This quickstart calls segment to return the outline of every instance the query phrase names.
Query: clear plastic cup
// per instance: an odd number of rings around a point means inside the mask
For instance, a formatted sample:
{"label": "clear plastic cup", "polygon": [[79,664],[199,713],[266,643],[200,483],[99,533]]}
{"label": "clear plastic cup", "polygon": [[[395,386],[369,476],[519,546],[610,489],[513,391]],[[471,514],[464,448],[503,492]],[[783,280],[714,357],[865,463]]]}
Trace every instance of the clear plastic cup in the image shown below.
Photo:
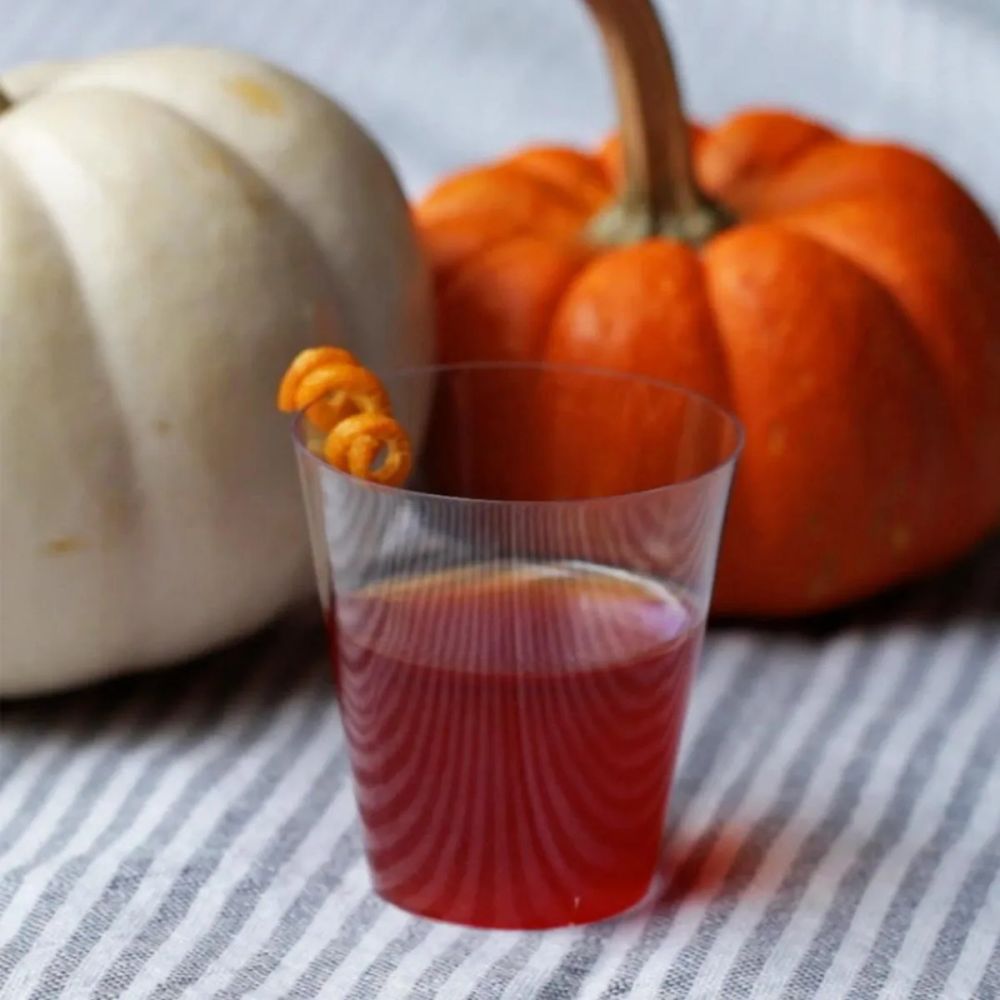
{"label": "clear plastic cup", "polygon": [[350,477],[326,464],[309,447],[309,424],[300,417],[294,428],[315,559],[372,882],[381,897],[416,914],[481,927],[539,928],[595,921],[631,909],[656,891],[667,802],[692,672],[699,657],[723,520],[742,432],[732,416],[698,394],[655,380],[569,367],[495,364],[419,369],[385,377],[397,416],[419,443],[413,472],[405,488],[388,488]]}

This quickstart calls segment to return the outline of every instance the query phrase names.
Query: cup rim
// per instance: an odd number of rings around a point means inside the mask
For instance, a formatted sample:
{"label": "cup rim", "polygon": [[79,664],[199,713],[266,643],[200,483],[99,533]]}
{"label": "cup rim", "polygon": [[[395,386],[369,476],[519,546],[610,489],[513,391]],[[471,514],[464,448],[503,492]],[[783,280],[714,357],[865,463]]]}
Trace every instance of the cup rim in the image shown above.
{"label": "cup rim", "polygon": [[334,466],[308,448],[299,429],[306,418],[303,410],[291,417],[291,434],[294,446],[299,456],[359,488],[402,498],[407,497],[453,504],[552,509],[558,507],[579,508],[584,506],[626,501],[654,496],[694,485],[736,465],[745,445],[746,434],[742,421],[731,411],[704,394],[675,382],[650,376],[592,366],[543,361],[479,361],[460,363],[433,363],[393,369],[375,369],[375,373],[384,381],[464,371],[538,371],[559,372],[615,379],[623,382],[636,383],[681,395],[704,404],[729,426],[733,434],[733,443],[726,457],[716,462],[703,472],[655,487],[603,496],[555,499],[512,499],[465,497],[383,484],[357,477]]}

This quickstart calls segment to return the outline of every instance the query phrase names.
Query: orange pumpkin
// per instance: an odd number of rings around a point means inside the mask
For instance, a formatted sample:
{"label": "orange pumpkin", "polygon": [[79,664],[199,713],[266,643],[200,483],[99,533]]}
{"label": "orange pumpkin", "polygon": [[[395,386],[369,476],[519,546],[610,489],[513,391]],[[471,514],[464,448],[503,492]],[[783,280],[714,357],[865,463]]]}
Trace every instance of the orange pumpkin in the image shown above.
{"label": "orange pumpkin", "polygon": [[595,154],[542,146],[445,180],[418,205],[417,213],[436,278],[440,360],[547,359],[642,373],[683,383],[734,409],[748,434],[725,535],[715,606],[724,613],[793,614],[817,611],[858,598],[944,562],[983,536],[1000,520],[1000,240],[984,214],[960,187],[927,158],[894,145],[855,141],[793,114],[775,110],[744,111],[711,130],[685,124],[666,42],[649,0],[587,0],[605,39],[618,97],[621,135]]}

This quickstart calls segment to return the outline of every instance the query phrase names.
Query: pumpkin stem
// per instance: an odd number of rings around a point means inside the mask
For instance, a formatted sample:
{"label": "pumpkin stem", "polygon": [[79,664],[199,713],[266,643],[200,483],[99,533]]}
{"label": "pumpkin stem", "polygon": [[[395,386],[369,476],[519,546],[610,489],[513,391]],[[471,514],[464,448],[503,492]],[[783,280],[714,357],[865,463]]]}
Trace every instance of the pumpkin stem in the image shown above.
{"label": "pumpkin stem", "polygon": [[584,0],[602,35],[616,94],[626,183],[619,199],[591,222],[590,235],[599,243],[626,243],[652,236],[663,236],[700,244],[731,221],[723,210],[708,200],[699,190],[695,182],[688,131],[677,76],[668,42],[651,0]]}
{"label": "pumpkin stem", "polygon": [[12,101],[8,96],[1,86],[0,89],[0,114],[14,106]]}

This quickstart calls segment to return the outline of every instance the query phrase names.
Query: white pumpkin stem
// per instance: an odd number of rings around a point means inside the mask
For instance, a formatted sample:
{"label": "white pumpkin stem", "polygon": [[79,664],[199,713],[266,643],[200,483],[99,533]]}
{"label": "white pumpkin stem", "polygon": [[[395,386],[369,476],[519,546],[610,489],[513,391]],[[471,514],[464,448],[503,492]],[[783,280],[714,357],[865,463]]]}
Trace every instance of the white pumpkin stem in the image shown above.
{"label": "white pumpkin stem", "polygon": [[14,106],[13,103],[1,86],[0,89],[0,114]]}
{"label": "white pumpkin stem", "polygon": [[729,222],[724,213],[701,194],[695,181],[688,130],[680,89],[669,45],[651,0],[584,0],[602,35],[616,95],[625,178],[624,188],[617,202],[592,221],[590,233],[599,242],[621,243],[659,235],[700,243]]}

